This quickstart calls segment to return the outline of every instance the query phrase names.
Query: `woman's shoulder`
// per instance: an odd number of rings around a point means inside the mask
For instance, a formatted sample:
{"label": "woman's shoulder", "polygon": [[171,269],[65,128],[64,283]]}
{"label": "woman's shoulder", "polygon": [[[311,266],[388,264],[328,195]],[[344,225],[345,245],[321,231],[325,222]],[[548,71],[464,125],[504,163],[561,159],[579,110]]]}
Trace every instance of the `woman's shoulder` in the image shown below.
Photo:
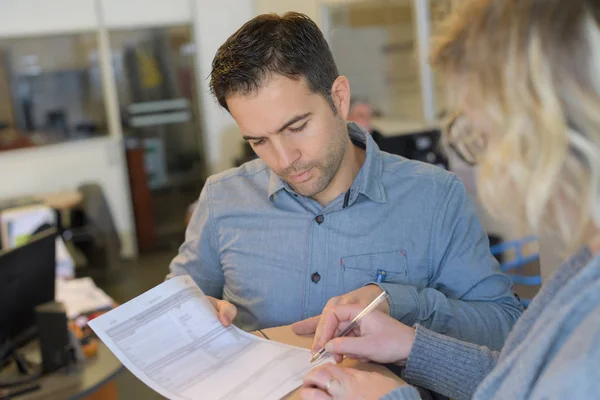
{"label": "woman's shoulder", "polygon": [[[573,310],[574,313],[583,313],[582,317],[575,326],[570,326],[566,323],[562,330],[564,334],[562,337],[556,337],[554,341],[557,347],[555,356],[549,364],[545,366],[534,389],[531,398],[595,398],[600,392],[600,368],[598,368],[598,360],[600,360],[600,279],[593,285],[588,288],[588,293],[579,297],[580,309]],[[600,267],[600,260],[597,258],[590,267]]]}
{"label": "woman's shoulder", "polygon": [[551,278],[550,281],[567,281],[580,272],[584,267],[593,266],[592,264],[596,261],[589,246],[584,246],[565,261]]}
{"label": "woman's shoulder", "polygon": [[573,302],[578,298],[583,287],[593,283],[595,277],[600,276],[600,257],[593,257],[588,247],[584,247],[568,259],[542,287],[529,306],[517,323],[507,339],[504,346],[501,358],[504,358],[513,352],[536,325],[540,324],[540,319],[555,319],[559,309],[564,310],[568,306],[573,306]]}
{"label": "woman's shoulder", "polygon": [[533,302],[509,338],[495,370],[490,374],[479,388],[476,398],[489,398],[497,392],[510,393],[517,391],[532,399],[553,398],[594,398],[600,391],[600,369],[596,367],[600,358],[600,257],[596,257],[578,268],[569,279],[561,284],[545,304],[536,303],[541,307],[532,309]]}
{"label": "woman's shoulder", "polygon": [[[538,313],[552,299],[556,296],[557,292],[561,291],[577,276],[581,274],[584,270],[587,271],[591,268],[600,270],[600,257],[594,257],[589,247],[584,246],[565,261],[542,287],[531,306]],[[536,310],[539,306],[540,310]]]}

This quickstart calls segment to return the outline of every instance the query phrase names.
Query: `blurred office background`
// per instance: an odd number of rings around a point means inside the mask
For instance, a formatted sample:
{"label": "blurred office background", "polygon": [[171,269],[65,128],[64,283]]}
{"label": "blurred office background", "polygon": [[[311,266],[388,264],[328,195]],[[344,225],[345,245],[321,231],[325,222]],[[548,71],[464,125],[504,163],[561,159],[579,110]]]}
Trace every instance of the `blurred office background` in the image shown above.
{"label": "blurred office background", "polygon": [[[42,203],[58,212],[56,221],[76,264],[77,276],[93,275],[101,287],[118,302],[123,302],[161,282],[184,235],[187,207],[196,200],[207,176],[240,164],[253,155],[246,151],[233,119],[212,99],[207,86],[213,54],[229,35],[252,17],[267,12],[300,11],[317,21],[329,42],[341,73],[349,78],[353,95],[366,101],[374,108],[374,126],[384,135],[383,149],[456,171],[471,193],[475,194],[474,170],[438,150],[440,116],[447,111],[441,81],[427,64],[430,39],[441,17],[448,11],[450,0],[6,0],[0,2],[0,211]],[[119,388],[122,398],[151,398],[155,395],[124,373]],[[488,233],[505,239],[502,224],[486,214],[473,195]],[[554,265],[558,252],[551,244],[542,254],[549,266]]]}
{"label": "blurred office background", "polygon": [[389,136],[435,127],[439,112],[444,109],[440,87],[426,63],[429,32],[445,2],[397,0],[327,1],[230,0],[217,2],[202,0],[64,0],[56,1],[26,0],[1,2],[0,7],[0,129],[0,192],[5,200],[49,192],[76,191],[83,184],[96,184],[105,198],[120,244],[119,252],[124,259],[136,258],[140,253],[175,247],[182,240],[186,207],[196,199],[206,177],[244,161],[245,152],[233,121],[210,97],[207,80],[213,55],[219,45],[242,23],[260,13],[294,10],[306,13],[320,25],[330,43],[341,72],[349,77],[354,95],[367,100],[375,109],[378,129]]}

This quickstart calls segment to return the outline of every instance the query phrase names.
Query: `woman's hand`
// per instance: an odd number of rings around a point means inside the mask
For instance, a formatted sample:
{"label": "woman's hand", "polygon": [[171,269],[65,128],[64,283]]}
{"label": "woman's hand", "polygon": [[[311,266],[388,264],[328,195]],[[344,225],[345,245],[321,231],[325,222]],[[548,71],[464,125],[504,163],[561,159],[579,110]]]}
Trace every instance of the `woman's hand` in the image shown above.
{"label": "woman's hand", "polygon": [[588,245],[593,256],[599,255],[600,251],[600,233],[592,238],[588,244]]}
{"label": "woman's hand", "polygon": [[332,364],[328,364],[314,369],[307,374],[304,379],[304,384],[301,390],[301,399],[306,400],[353,399],[370,400],[377,400],[399,387],[407,384],[402,381],[400,382],[377,373],[361,371],[349,368],[343,368]]}
{"label": "woman's hand", "polygon": [[407,326],[379,311],[374,311],[364,317],[350,333],[344,337],[335,338],[336,334],[342,330],[362,311],[363,307],[358,305],[338,305],[323,311],[320,323],[314,338],[312,350],[314,354],[324,346],[328,353],[332,354],[338,363],[344,356],[362,361],[373,361],[381,363],[395,363],[407,359],[414,343],[415,329]]}

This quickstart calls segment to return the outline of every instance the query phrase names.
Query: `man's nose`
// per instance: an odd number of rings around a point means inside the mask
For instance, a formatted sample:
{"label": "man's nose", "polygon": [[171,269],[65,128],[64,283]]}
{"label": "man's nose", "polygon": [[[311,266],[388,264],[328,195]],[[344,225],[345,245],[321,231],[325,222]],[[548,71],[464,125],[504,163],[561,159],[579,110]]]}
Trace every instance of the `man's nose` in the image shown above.
{"label": "man's nose", "polygon": [[280,170],[283,171],[287,169],[295,163],[299,159],[301,154],[299,150],[294,146],[292,146],[284,141],[280,141],[274,145],[277,154],[277,158]]}

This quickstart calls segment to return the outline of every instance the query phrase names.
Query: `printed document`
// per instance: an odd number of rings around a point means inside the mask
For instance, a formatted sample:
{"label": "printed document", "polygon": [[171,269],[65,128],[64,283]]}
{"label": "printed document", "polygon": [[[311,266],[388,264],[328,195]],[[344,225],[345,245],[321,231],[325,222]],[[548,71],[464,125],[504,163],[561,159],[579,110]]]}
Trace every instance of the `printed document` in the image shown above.
{"label": "printed document", "polygon": [[320,362],[310,363],[311,354],[308,350],[263,339],[243,331],[233,326],[226,328],[219,322],[215,309],[190,276],[180,276],[169,280],[113,310],[89,322],[89,326],[129,370],[148,386],[165,397],[175,400],[215,399],[226,400],[279,399],[300,386],[304,376],[311,368],[332,361],[328,356]]}
{"label": "printed document", "polygon": [[115,303],[105,292],[98,288],[92,279],[88,277],[68,280],[56,279],[55,299],[63,304],[66,310],[67,318],[74,319],[83,314],[90,313],[95,311],[104,310],[112,308]]}

